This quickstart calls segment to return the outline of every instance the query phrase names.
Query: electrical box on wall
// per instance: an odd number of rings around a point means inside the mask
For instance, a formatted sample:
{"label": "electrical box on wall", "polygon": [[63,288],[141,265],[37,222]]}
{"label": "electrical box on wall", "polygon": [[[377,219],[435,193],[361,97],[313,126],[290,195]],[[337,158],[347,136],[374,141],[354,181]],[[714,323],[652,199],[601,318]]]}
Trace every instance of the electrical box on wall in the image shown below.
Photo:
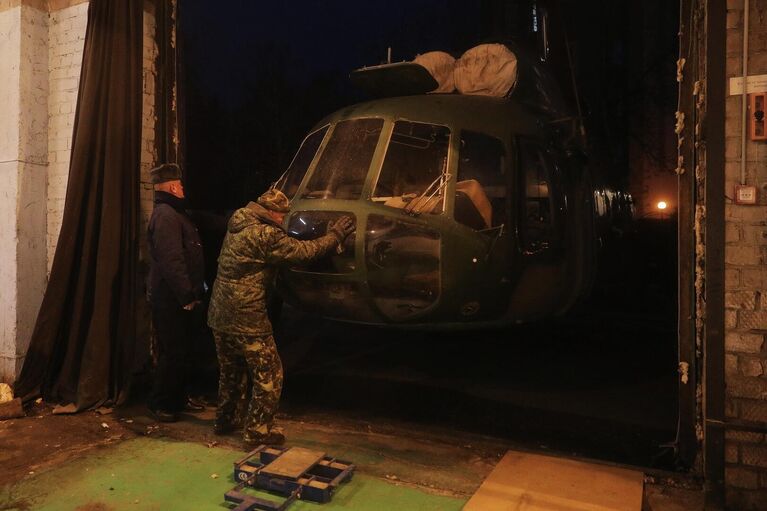
{"label": "electrical box on wall", "polygon": [[767,92],[749,94],[749,127],[750,139],[753,141],[763,141],[767,140],[767,127],[765,117],[765,108],[767,101]]}
{"label": "electrical box on wall", "polygon": [[757,200],[757,191],[755,186],[739,185],[735,187],[735,203],[741,205],[752,205],[756,204]]}

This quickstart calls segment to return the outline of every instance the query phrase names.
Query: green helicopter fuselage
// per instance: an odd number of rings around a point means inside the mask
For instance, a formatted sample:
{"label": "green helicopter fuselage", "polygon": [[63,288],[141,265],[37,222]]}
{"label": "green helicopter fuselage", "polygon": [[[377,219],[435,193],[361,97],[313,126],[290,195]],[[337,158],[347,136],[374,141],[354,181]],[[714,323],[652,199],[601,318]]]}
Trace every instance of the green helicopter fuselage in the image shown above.
{"label": "green helicopter fuselage", "polygon": [[566,311],[589,289],[594,273],[600,218],[612,214],[612,208],[596,208],[605,191],[595,191],[583,158],[573,157],[555,123],[512,99],[452,94],[428,94],[381,99],[343,108],[320,121],[304,141],[292,163],[276,186],[287,194],[292,204],[285,226],[291,235],[304,240],[324,235],[328,221],[348,214],[356,221],[356,233],[348,239],[340,251],[305,267],[286,269],[279,274],[278,287],[289,304],[338,320],[383,325],[454,327],[505,324],[543,318]]}

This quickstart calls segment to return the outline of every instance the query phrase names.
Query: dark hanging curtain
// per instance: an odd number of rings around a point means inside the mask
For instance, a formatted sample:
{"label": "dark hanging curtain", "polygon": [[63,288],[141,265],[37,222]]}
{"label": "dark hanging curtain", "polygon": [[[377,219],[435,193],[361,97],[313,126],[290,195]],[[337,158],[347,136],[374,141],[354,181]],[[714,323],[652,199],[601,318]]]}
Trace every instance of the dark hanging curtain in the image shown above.
{"label": "dark hanging curtain", "polygon": [[88,20],[72,144],[70,168],[62,226],[48,284],[22,371],[16,386],[16,394],[26,399],[41,395],[48,401],[72,405],[78,410],[118,402],[125,397],[135,342],[136,320],[135,316],[138,206],[142,100],[142,30],[143,0],[90,0]]}

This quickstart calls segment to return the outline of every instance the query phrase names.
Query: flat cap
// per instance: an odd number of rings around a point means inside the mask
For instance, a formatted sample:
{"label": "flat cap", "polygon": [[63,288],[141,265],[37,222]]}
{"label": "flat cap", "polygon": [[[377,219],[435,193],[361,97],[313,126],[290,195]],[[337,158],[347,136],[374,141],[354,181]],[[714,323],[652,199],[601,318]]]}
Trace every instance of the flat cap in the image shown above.
{"label": "flat cap", "polygon": [[180,180],[182,177],[181,168],[175,163],[165,163],[150,169],[151,183],[156,184],[174,180]]}
{"label": "flat cap", "polygon": [[290,210],[290,202],[286,195],[282,192],[273,188],[268,190],[257,199],[257,203],[266,209],[278,212],[285,213]]}

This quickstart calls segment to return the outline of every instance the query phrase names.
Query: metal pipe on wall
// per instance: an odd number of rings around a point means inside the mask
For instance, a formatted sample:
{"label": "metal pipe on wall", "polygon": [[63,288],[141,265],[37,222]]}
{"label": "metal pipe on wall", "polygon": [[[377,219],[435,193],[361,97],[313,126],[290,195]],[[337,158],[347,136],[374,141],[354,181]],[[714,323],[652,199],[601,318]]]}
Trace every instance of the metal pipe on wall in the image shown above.
{"label": "metal pipe on wall", "polygon": [[740,185],[746,185],[746,164],[747,138],[747,106],[748,102],[747,87],[749,36],[749,20],[750,0],[744,0],[743,35],[743,44],[742,67],[743,71],[742,82],[742,115],[741,138],[741,166]]}

